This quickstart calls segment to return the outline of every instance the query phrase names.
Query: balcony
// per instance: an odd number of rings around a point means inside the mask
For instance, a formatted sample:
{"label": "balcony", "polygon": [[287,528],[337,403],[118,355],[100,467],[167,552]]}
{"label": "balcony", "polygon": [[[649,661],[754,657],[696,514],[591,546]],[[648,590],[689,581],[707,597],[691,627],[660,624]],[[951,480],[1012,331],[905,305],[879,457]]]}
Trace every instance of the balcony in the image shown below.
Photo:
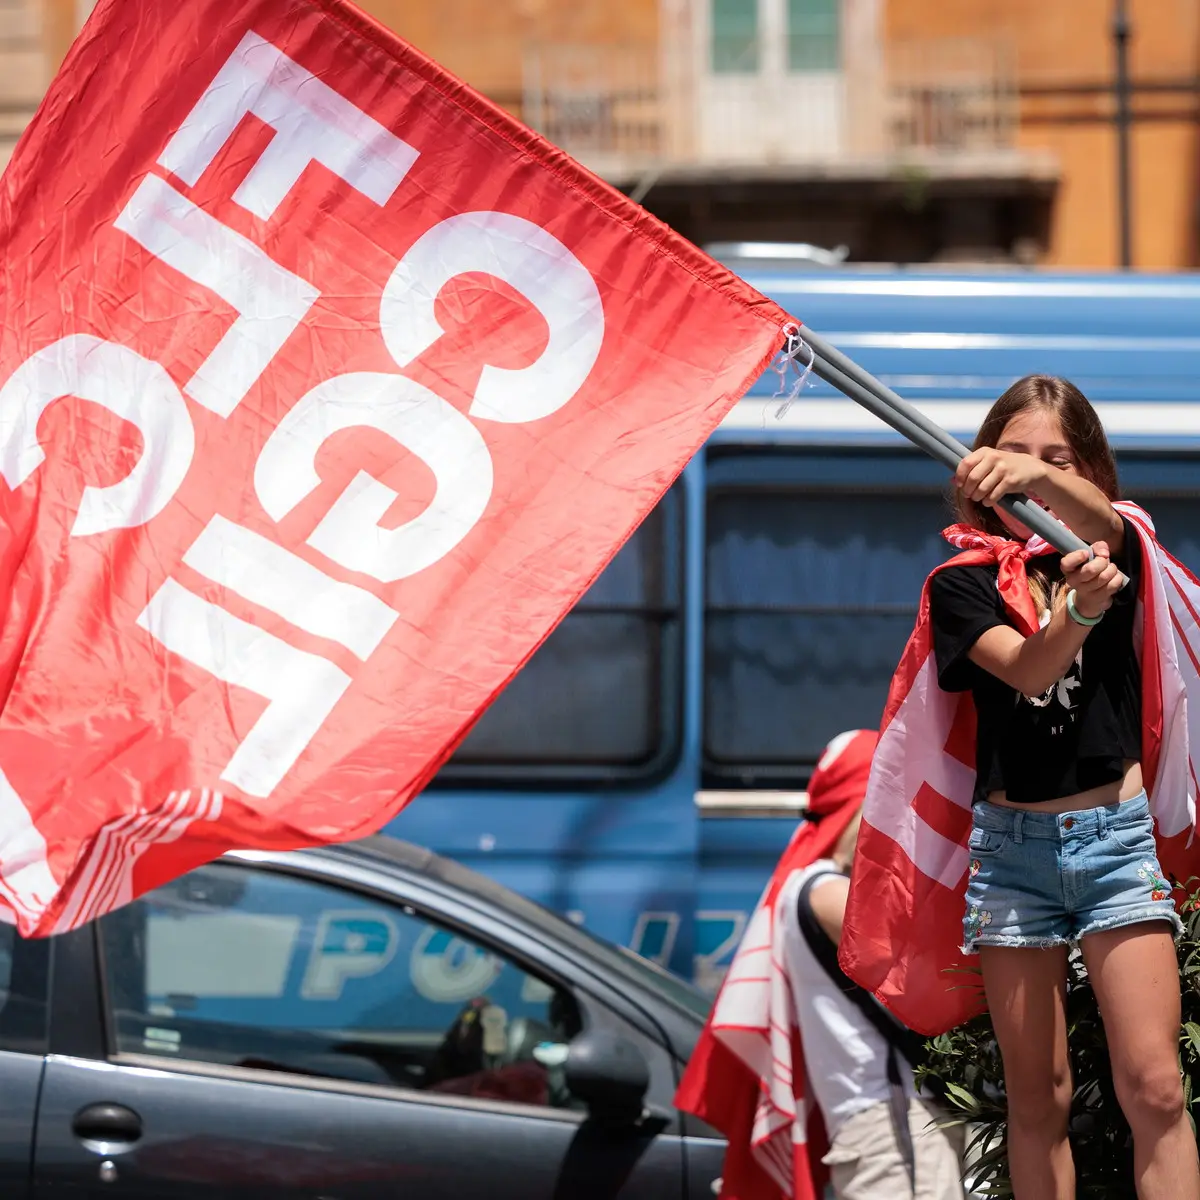
{"label": "balcony", "polygon": [[643,165],[661,161],[671,150],[670,96],[664,91],[658,51],[652,46],[551,45],[527,48],[523,63],[523,86],[520,109],[524,121],[603,176],[619,175]]}
{"label": "balcony", "polygon": [[1054,176],[1055,164],[1017,149],[1017,81],[1011,46],[1004,41],[977,39],[880,44],[846,37],[835,69],[790,69],[784,39],[766,40],[751,69],[712,69],[707,31],[688,25],[696,7],[683,3],[662,45],[544,45],[528,47],[524,55],[521,112],[527,122],[602,176],[619,185],[669,175],[677,178],[723,171],[733,176],[819,177],[888,176],[913,168],[939,176],[984,174]]}
{"label": "balcony", "polygon": [[1019,114],[1016,70],[1012,45],[1005,41],[956,39],[943,41],[897,43],[888,47],[884,98],[884,134],[886,151],[896,157],[994,157],[1014,153]]}

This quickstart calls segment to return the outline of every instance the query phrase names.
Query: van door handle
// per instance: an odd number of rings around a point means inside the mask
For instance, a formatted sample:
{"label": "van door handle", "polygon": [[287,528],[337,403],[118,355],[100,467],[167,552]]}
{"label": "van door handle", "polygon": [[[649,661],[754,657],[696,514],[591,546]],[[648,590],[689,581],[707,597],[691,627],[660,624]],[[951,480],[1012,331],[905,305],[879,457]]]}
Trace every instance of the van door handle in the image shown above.
{"label": "van door handle", "polygon": [[104,1102],[87,1106],[75,1114],[72,1124],[73,1132],[84,1142],[112,1144],[129,1144],[139,1140],[143,1131],[142,1119],[135,1111],[123,1105],[109,1102]]}

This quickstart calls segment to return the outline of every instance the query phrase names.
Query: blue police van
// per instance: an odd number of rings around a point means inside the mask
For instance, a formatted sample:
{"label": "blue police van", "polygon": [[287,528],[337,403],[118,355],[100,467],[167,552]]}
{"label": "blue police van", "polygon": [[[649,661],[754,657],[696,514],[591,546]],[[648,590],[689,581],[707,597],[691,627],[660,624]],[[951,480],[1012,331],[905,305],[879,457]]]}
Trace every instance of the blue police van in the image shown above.
{"label": "blue police van", "polygon": [[[946,472],[827,385],[815,381],[782,417],[776,376],[768,373],[739,404],[572,612],[487,712],[432,786],[392,822],[390,832],[460,860],[711,990],[718,984],[780,850],[804,813],[806,780],[823,745],[840,730],[878,724],[887,686],[912,624],[922,579],[949,551],[939,532],[951,520]],[[1149,508],[1164,543],[1194,569],[1200,568],[1200,278],[820,269],[742,262],[733,265],[749,281],[968,443],[990,402],[1016,377],[1037,371],[1067,376],[1096,403],[1118,453],[1124,493]]]}

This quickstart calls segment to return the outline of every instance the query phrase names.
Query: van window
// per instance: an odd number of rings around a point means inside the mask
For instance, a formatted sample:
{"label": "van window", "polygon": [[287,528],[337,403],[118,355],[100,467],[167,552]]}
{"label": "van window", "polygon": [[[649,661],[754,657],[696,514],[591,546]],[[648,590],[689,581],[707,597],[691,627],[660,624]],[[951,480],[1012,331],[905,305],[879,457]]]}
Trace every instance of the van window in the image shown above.
{"label": "van window", "polygon": [[[922,584],[930,571],[953,553],[940,532],[953,521],[944,467],[910,454],[801,450],[710,452],[706,521],[703,782],[714,788],[803,788],[826,741],[844,729],[878,726],[889,684],[914,623]],[[1125,496],[1145,506],[1155,522],[1160,543],[1195,572],[1200,570],[1200,498],[1195,489],[1198,462],[1194,456],[1120,455],[1120,473]]]}
{"label": "van window", "polygon": [[682,499],[676,487],[666,495],[549,638],[491,705],[439,776],[439,783],[460,786],[478,778],[490,787],[507,782],[518,787],[541,782],[611,783],[656,771],[670,758],[677,743],[681,681],[680,602]]}
{"label": "van window", "polygon": [[[913,626],[923,580],[951,551],[940,535],[953,518],[941,487],[875,486],[868,488],[778,479],[766,482],[750,460],[743,482],[720,482],[710,490],[707,502],[704,687],[704,773],[709,787],[803,787],[825,744],[837,733],[850,728],[878,726],[890,681]],[[878,478],[860,464],[855,479]]]}

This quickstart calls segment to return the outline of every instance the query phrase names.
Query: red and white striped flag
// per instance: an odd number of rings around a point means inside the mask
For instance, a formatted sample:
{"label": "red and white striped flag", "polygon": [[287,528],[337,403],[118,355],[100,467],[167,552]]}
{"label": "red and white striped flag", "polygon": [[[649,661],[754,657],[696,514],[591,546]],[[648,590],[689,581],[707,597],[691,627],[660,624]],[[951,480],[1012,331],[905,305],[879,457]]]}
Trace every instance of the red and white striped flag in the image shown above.
{"label": "red and white striped flag", "polygon": [[838,735],[826,749],[810,781],[808,815],[787,847],[748,925],[678,1090],[676,1105],[695,1114],[725,1134],[728,1141],[720,1197],[729,1200],[819,1200],[828,1172],[821,1162],[827,1138],[821,1112],[809,1094],[793,983],[786,969],[789,939],[802,937],[792,911],[798,897],[798,870],[830,855],[863,801],[877,733],[860,730]]}
{"label": "red and white striped flag", "polygon": [[[975,711],[970,693],[950,694],[939,689],[933,652],[928,580],[923,590],[917,622],[891,686],[865,804],[840,952],[841,966],[911,1028],[928,1035],[944,1032],[984,1009],[983,994],[960,951],[975,770]],[[1136,627],[1141,666],[1143,719],[1142,764],[1155,823],[1161,862],[1167,872],[1184,881],[1200,868],[1200,845],[1190,846],[1196,826],[1197,762],[1200,751],[1200,582],[1157,543],[1149,516],[1132,503],[1115,506],[1131,520],[1142,541],[1143,563]],[[1039,538],[1025,546],[957,525],[946,536],[965,552],[943,565],[999,563],[999,588],[1008,613],[1027,636],[1038,629],[1037,615],[1026,583],[1025,560],[1046,548]]]}

